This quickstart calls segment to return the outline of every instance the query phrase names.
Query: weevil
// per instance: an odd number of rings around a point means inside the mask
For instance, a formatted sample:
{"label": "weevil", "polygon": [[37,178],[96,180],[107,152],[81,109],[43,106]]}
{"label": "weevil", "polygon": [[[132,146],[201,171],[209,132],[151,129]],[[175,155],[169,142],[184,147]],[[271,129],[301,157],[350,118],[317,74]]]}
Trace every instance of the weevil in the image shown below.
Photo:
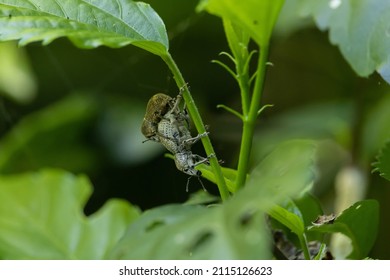
{"label": "weevil", "polygon": [[203,173],[199,170],[196,170],[195,167],[201,164],[209,164],[209,158],[216,156],[214,154],[210,155],[206,158],[204,158],[198,155],[194,154],[189,150],[185,150],[185,151],[177,153],[174,156],[175,164],[178,170],[179,170],[186,174],[190,175],[190,176],[187,181],[186,190],[187,193],[188,191],[189,180],[194,176],[197,177],[204,190],[206,191],[206,190],[203,184],[200,179],[201,174]]}
{"label": "weevil", "polygon": [[142,134],[147,138],[147,140],[151,140],[159,142],[159,138],[157,136],[157,128],[158,124],[161,120],[164,115],[175,106],[175,102],[174,98],[162,93],[157,93],[151,97],[147,104],[146,111],[142,124],[141,129]]}
{"label": "weevil", "polygon": [[207,136],[210,132],[205,132],[194,137],[192,137],[186,124],[186,119],[182,113],[179,114],[169,111],[162,119],[158,125],[158,132],[157,134],[161,142],[168,150],[174,154],[174,158],[177,169],[190,176],[187,181],[186,190],[188,192],[189,179],[194,176],[197,177],[204,190],[205,190],[204,186],[200,179],[201,171],[194,169],[198,165],[204,163],[209,164],[208,158],[210,157],[204,158],[191,152],[191,146],[202,138]]}
{"label": "weevil", "polygon": [[197,137],[192,137],[187,127],[183,124],[183,120],[179,118],[166,118],[165,115],[158,125],[158,129],[157,133],[159,140],[168,150],[174,154],[180,152],[187,151],[185,150],[190,150],[191,146],[202,138],[207,136],[209,132],[205,132],[196,136]]}
{"label": "weevil", "polygon": [[[160,122],[164,119],[172,123],[174,123],[180,133],[187,133],[189,124],[189,117],[185,109],[186,108],[180,109],[180,103],[182,99],[181,90],[179,94],[175,99],[167,95],[162,93],[158,93],[153,96],[148,102],[145,115],[142,123],[141,130],[142,134],[148,139],[143,142],[150,140],[160,142],[161,137],[164,137],[165,134],[171,134],[174,132],[169,132],[161,131],[160,135],[158,135],[158,126]],[[175,135],[178,133],[174,131]],[[162,125],[162,130],[164,129]]]}
{"label": "weevil", "polygon": [[194,169],[198,164],[209,163],[209,158],[214,155],[211,155],[206,158],[200,156],[192,153],[191,146],[202,138],[207,136],[209,132],[205,132],[194,137],[191,136],[189,129],[189,118],[184,105],[184,109],[180,109],[180,103],[182,99],[182,88],[179,94],[175,99],[169,96],[161,93],[154,95],[148,102],[145,116],[142,125],[141,130],[143,134],[147,139],[146,141],[151,140],[162,143],[174,156],[175,164],[177,169],[190,176],[187,182],[186,191],[188,191],[188,187],[189,181],[193,176],[197,177],[204,189],[203,183],[200,181],[201,171]]}

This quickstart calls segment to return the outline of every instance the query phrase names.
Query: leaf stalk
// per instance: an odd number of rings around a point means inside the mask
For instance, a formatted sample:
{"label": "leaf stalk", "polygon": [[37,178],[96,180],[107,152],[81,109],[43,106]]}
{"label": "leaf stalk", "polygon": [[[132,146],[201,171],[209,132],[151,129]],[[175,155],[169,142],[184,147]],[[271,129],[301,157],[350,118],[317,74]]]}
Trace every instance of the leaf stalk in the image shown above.
{"label": "leaf stalk", "polygon": [[[196,106],[191,94],[183,77],[180,71],[172,57],[168,52],[167,54],[160,56],[167,65],[171,71],[178,87],[183,89],[183,97],[186,103],[186,107],[199,134],[206,132],[205,124],[204,125],[197,107]],[[215,175],[217,184],[220,194],[222,200],[224,201],[230,197],[230,194],[227,187],[220,165],[216,156],[210,158],[210,164],[212,168]],[[201,140],[207,155],[215,154],[214,150],[209,137],[202,137]]]}
{"label": "leaf stalk", "polygon": [[260,109],[260,103],[265,81],[267,60],[268,59],[269,45],[262,45],[258,61],[255,83],[248,113],[243,112],[244,117],[243,120],[243,130],[241,142],[237,176],[236,183],[236,188],[237,190],[243,187],[245,183],[249,168],[250,155],[252,146],[252,141],[254,133],[256,120]]}

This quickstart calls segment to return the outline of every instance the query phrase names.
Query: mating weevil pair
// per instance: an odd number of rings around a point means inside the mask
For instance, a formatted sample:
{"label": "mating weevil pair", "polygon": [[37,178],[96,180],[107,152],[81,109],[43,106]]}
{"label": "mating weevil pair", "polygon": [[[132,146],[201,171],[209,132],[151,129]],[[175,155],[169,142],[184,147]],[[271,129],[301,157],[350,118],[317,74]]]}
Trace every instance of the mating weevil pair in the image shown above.
{"label": "mating weevil pair", "polygon": [[[173,152],[176,167],[181,171],[191,176],[196,176],[200,182],[201,171],[195,169],[196,166],[203,163],[209,164],[208,160],[212,155],[205,158],[192,153],[191,146],[201,138],[207,136],[208,132],[200,134],[195,137],[192,137],[189,131],[189,117],[185,109],[186,108],[180,109],[180,103],[182,99],[182,88],[179,94],[175,99],[169,96],[161,93],[155,94],[149,101],[147,105],[146,112],[141,129],[143,135],[148,139],[143,142],[150,140],[162,143],[172,154]],[[188,192],[188,181],[186,189]]]}

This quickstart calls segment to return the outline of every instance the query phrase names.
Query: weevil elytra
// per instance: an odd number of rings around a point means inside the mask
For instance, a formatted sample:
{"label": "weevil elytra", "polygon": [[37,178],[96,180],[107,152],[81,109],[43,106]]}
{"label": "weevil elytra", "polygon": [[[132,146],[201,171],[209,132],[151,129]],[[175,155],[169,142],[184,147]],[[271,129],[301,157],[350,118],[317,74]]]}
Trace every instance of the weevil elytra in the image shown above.
{"label": "weevil elytra", "polygon": [[185,108],[182,111],[180,108],[180,103],[182,99],[181,91],[178,96],[174,98],[162,93],[158,93],[152,96],[152,97],[148,102],[145,115],[142,123],[141,130],[142,134],[148,139],[143,142],[150,140],[160,142],[161,137],[165,137],[164,136],[164,133],[173,133],[171,132],[164,132],[160,133],[160,138],[158,135],[158,126],[163,118],[173,123],[175,123],[177,128],[184,133],[188,130],[187,126],[189,126],[189,118]]}
{"label": "weevil elytra", "polygon": [[142,134],[149,140],[159,141],[158,137],[156,136],[157,132],[157,127],[162,118],[167,112],[173,108],[175,104],[175,100],[171,97],[165,94],[161,93],[157,93],[151,97],[147,104],[146,111],[142,124],[141,129]]}

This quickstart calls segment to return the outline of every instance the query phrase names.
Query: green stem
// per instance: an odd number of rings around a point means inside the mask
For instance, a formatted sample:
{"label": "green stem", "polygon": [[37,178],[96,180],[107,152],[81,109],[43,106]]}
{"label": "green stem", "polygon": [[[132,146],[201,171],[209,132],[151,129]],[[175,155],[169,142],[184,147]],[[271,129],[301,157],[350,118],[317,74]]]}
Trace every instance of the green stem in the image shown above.
{"label": "green stem", "polygon": [[267,45],[262,45],[258,61],[257,69],[256,74],[256,80],[251,100],[248,114],[242,113],[244,114],[243,123],[243,130],[240,151],[236,184],[236,188],[237,190],[243,187],[245,183],[249,168],[249,163],[252,144],[253,134],[254,136],[255,125],[259,109],[260,109],[260,102],[263,89],[266,72],[266,68],[268,56],[269,46]]}
{"label": "green stem", "polygon": [[299,238],[300,243],[301,247],[302,250],[305,258],[305,260],[311,260],[311,258],[307,244],[307,241],[306,236],[304,233],[302,236],[298,236]]}
{"label": "green stem", "polygon": [[[248,76],[248,72],[241,74],[238,75],[236,79],[238,80],[239,88],[240,88],[242,107],[242,113],[244,116],[248,114],[248,110],[249,106],[248,107],[249,99],[249,89]],[[241,72],[236,72],[239,73]]]}
{"label": "green stem", "polygon": [[[190,93],[187,86],[185,81],[179,69],[171,56],[168,52],[167,55],[161,56],[164,61],[167,65],[171,71],[178,87],[183,89],[183,97],[186,103],[186,107],[199,134],[206,132],[206,130],[202,120],[200,114]],[[230,195],[228,190],[226,184],[223,174],[218,161],[217,157],[210,157],[210,164],[213,170],[217,183],[222,200],[228,199]],[[201,140],[207,155],[215,154],[213,147],[210,140],[208,136],[206,137],[202,137]]]}
{"label": "green stem", "polygon": [[321,243],[319,250],[317,254],[314,259],[315,260],[321,260],[322,256],[325,255],[326,245],[325,243]]}

